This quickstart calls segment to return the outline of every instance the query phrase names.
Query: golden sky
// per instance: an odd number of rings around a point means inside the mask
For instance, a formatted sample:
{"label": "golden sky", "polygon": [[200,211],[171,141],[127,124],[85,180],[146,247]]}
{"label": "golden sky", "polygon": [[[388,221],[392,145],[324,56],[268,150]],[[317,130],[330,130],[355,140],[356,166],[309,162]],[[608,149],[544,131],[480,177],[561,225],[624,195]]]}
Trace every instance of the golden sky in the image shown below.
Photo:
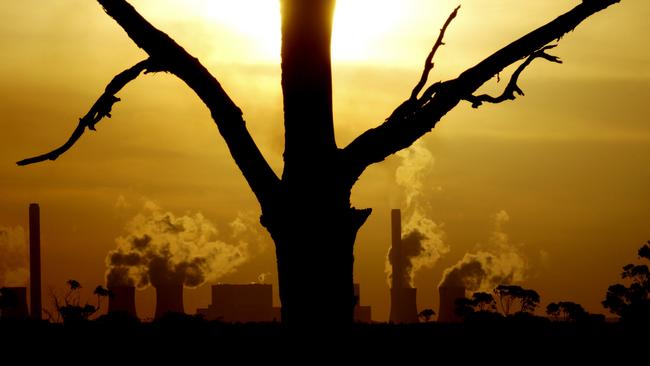
{"label": "golden sky", "polygon": [[[522,285],[540,291],[543,306],[552,301],[569,300],[581,303],[590,311],[599,312],[607,286],[618,281],[621,267],[636,258],[636,250],[650,238],[650,128],[646,110],[650,94],[650,52],[647,40],[650,35],[650,3],[643,0],[624,0],[590,19],[564,38],[553,52],[564,60],[563,66],[536,60],[520,80],[526,96],[515,101],[474,110],[464,103],[454,110],[421,142],[434,159],[418,173],[422,185],[417,200],[424,214],[437,224],[448,250],[433,267],[416,273],[419,308],[438,308],[435,290],[444,269],[457,263],[465,254],[483,250],[498,233],[524,261]],[[27,204],[41,203],[44,287],[62,288],[66,280],[74,277],[89,288],[104,282],[105,256],[126,233],[128,222],[150,202],[179,217],[200,212],[220,233],[219,240],[233,240],[230,223],[240,215],[258,215],[259,207],[228,153],[206,109],[187,87],[168,74],[142,76],[119,93],[112,119],[101,121],[97,133],[87,133],[76,146],[57,161],[17,168],[14,161],[44,152],[62,143],[113,76],[145,57],[93,0],[25,1],[4,3],[0,22],[0,228],[27,227]],[[439,28],[455,5],[462,3],[461,13],[447,32],[446,45],[438,52],[431,80],[452,78],[502,46],[576,5],[578,1],[460,0],[339,0],[333,41],[334,103],[338,143],[342,146],[364,130],[380,123],[409,95]],[[211,70],[242,109],[254,137],[276,171],[281,172],[283,141],[279,60],[279,19],[277,2],[269,0],[131,0],[154,25],[167,32]],[[375,209],[357,239],[355,277],[361,284],[362,304],[373,306],[373,319],[386,320],[388,313],[388,290],[384,272],[385,256],[389,246],[389,209],[406,207],[407,188],[396,181],[396,171],[406,163],[404,157],[392,157],[365,172],[353,193],[353,205]],[[257,238],[249,260],[218,281],[247,283],[268,272],[277,293],[273,246],[267,233]],[[186,312],[209,303],[209,286],[185,291]],[[150,288],[138,296],[139,315],[148,318],[153,312],[153,292]],[[497,229],[494,221],[505,212],[509,220]],[[504,84],[487,84],[484,90],[497,91]]]}

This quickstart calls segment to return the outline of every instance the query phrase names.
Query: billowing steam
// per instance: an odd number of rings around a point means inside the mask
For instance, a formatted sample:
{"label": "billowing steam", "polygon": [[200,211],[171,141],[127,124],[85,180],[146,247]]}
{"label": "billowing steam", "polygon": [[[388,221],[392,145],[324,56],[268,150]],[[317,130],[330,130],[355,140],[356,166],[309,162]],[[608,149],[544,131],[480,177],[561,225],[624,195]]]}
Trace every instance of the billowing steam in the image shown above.
{"label": "billowing steam", "polygon": [[392,265],[399,263],[404,270],[402,278],[398,280],[402,287],[414,287],[414,275],[420,268],[433,266],[443,255],[449,251],[449,247],[443,240],[445,235],[442,225],[436,223],[427,217],[422,204],[425,176],[433,168],[434,160],[433,156],[419,140],[408,149],[402,151],[396,154],[402,159],[401,165],[396,169],[396,182],[404,191],[406,203],[402,228],[402,253],[401,257],[389,250],[385,266],[385,270],[389,284],[392,280]]}
{"label": "billowing steam", "polygon": [[142,289],[150,285],[157,286],[167,284],[182,284],[188,287],[197,287],[208,281],[214,281],[224,275],[232,272],[249,259],[253,251],[251,238],[259,241],[259,232],[255,229],[255,223],[251,215],[240,215],[230,224],[232,235],[228,242],[218,238],[218,232],[213,223],[208,220],[200,213],[177,216],[170,212],[166,212],[152,202],[146,202],[143,211],[134,217],[127,225],[127,235],[116,238],[117,249],[109,252],[106,261],[108,269],[106,274],[108,286],[136,286]]}
{"label": "billowing steam", "polygon": [[525,278],[525,273],[527,266],[525,258],[518,247],[509,243],[508,235],[504,232],[503,227],[510,219],[506,211],[501,210],[494,216],[495,228],[487,245],[481,247],[474,253],[467,253],[458,263],[444,271],[440,287],[464,287],[468,292],[485,291],[490,291],[500,284],[510,284],[522,282]]}
{"label": "billowing steam", "polygon": [[19,226],[13,228],[0,226],[0,287],[11,287],[26,286],[28,281],[29,274],[27,265],[28,251],[26,244],[25,235],[23,228]]}

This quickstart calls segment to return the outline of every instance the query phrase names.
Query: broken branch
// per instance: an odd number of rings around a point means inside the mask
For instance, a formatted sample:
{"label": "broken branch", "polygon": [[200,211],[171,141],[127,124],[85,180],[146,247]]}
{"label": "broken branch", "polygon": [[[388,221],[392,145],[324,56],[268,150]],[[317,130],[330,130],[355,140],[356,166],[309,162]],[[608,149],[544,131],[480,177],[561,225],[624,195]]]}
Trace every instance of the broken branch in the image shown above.
{"label": "broken branch", "polygon": [[61,146],[47,153],[34,157],[25,159],[16,163],[21,166],[37,163],[47,160],[55,160],[61,155],[70,149],[79,139],[83,134],[87,128],[91,130],[95,131],[95,125],[101,121],[104,117],[110,118],[113,105],[120,100],[116,95],[122,88],[135,79],[143,72],[156,71],[162,71],[153,69],[151,58],[140,62],[116,75],[106,87],[104,92],[93,105],[85,116],[80,118],[77,126],[67,141]]}
{"label": "broken branch", "polygon": [[533,53],[516,69],[502,94],[496,97],[487,94],[477,95],[471,95],[465,98],[464,99],[472,103],[472,108],[477,108],[486,102],[496,104],[503,102],[507,100],[512,100],[516,99],[516,94],[524,97],[524,93],[522,90],[517,84],[519,78],[523,71],[531,64],[534,59],[542,58],[555,63],[562,63],[561,59],[558,57],[550,55],[544,51],[557,47],[557,45],[549,45]]}

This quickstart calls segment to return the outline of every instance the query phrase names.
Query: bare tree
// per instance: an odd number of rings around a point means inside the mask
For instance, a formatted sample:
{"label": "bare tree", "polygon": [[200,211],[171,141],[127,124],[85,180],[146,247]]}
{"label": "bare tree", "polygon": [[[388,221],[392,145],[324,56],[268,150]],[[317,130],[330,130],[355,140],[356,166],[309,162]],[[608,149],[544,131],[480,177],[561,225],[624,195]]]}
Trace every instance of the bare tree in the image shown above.
{"label": "bare tree", "polygon": [[[357,232],[371,214],[371,209],[356,209],[350,203],[351,189],[366,168],[409,146],[432,129],[443,116],[465,99],[477,107],[484,103],[499,103],[524,94],[517,84],[519,76],[536,58],[559,63],[560,59],[547,53],[553,47],[551,43],[560,39],[587,18],[621,0],[585,0],[573,9],[506,46],[453,79],[434,83],[428,81],[436,50],[443,45],[444,32],[457,14],[458,8],[450,15],[426,60],[421,77],[408,97],[384,122],[360,135],[347,146],[341,148],[336,145],[333,124],[330,44],[335,0],[281,0],[282,24],[282,88],[284,96],[284,118],[285,136],[284,169],[280,178],[274,173],[249,134],[241,111],[206,68],[166,34],[154,27],[124,0],[98,0],[104,9],[149,56],[115,77],[87,114],[82,117],[67,143],[49,153],[21,161],[20,165],[55,159],[72,147],[87,129],[94,130],[97,122],[109,116],[118,92],[144,72],[169,72],[184,81],[207,106],[236,163],[259,201],[262,213],[261,224],[270,232],[276,247],[283,322],[293,326],[301,326],[312,322],[315,307],[325,325],[348,326],[353,320],[353,248]],[[522,61],[500,96],[474,95],[477,89],[507,67]]]}

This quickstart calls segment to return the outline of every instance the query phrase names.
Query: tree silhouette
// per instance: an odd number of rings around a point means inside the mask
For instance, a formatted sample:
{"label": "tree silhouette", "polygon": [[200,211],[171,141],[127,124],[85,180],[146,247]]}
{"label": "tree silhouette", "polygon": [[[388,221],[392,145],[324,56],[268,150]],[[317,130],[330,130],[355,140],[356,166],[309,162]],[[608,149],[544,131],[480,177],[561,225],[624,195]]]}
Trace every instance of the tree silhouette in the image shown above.
{"label": "tree silhouette", "polygon": [[574,302],[568,301],[561,301],[557,303],[551,303],[547,306],[546,310],[547,314],[555,318],[556,319],[560,319],[561,316],[563,321],[573,321],[575,322],[584,320],[588,318],[589,314],[581,305]]}
{"label": "tree silhouette", "polygon": [[483,314],[496,312],[496,303],[494,298],[491,294],[484,292],[475,292],[472,296],[472,298],[460,298],[455,301],[455,312],[461,317],[465,318],[469,315],[477,313],[481,313]]}
{"label": "tree silhouette", "polygon": [[58,314],[65,324],[73,324],[88,320],[91,316],[99,311],[101,307],[101,297],[108,297],[111,293],[110,291],[101,286],[97,286],[93,292],[93,294],[97,296],[97,304],[96,306],[86,303],[81,306],[80,294],[81,284],[75,280],[65,281],[69,288],[61,300],[53,293],[53,301]]}
{"label": "tree silhouette", "polygon": [[497,301],[503,314],[507,317],[512,313],[513,307],[517,304],[519,304],[519,312],[524,313],[529,313],[533,312],[540,302],[540,296],[535,290],[529,289],[525,289],[520,286],[514,285],[499,285],[493,291],[497,299]]}
{"label": "tree silhouette", "polygon": [[551,303],[547,305],[546,312],[548,315],[558,321],[562,313],[562,309],[560,307],[559,303]]}
{"label": "tree silhouette", "polygon": [[429,308],[427,308],[418,313],[418,318],[422,319],[426,322],[429,322],[431,318],[435,315],[435,311]]}
{"label": "tree silhouette", "polygon": [[473,294],[472,300],[477,311],[496,311],[496,303],[493,296],[491,294],[484,292],[477,292]]}
{"label": "tree silhouette", "polygon": [[[622,321],[629,323],[647,324],[650,323],[650,272],[648,266],[644,264],[642,265],[629,264],[623,267],[622,278],[630,282],[629,287],[622,284],[616,284],[609,287],[602,305],[611,312],[620,316]],[[650,260],[650,241],[638,250],[638,256],[643,259]]]}
{"label": "tree silhouette", "polygon": [[[511,43],[462,73],[455,79],[432,83],[428,81],[436,51],[442,45],[445,31],[457,14],[458,8],[449,16],[426,60],[421,76],[408,97],[383,123],[363,133],[342,149],[336,144],[333,125],[330,44],[335,0],[281,0],[282,28],[282,80],[285,138],[284,169],[280,178],[275,174],[256,145],[247,128],[241,111],[215,78],[204,66],[171,38],[148,22],[126,0],[98,0],[105,10],[149,57],[115,76],[63,145],[48,153],[18,162],[22,165],[55,159],[72,147],[87,129],[93,130],[104,117],[111,117],[112,106],[120,99],[115,94],[142,73],[169,72],[184,81],[207,106],[236,163],[259,202],[262,213],[260,220],[275,242],[283,323],[300,327],[312,323],[314,310],[323,316],[322,323],[334,327],[346,327],[353,323],[353,253],[356,234],[371,213],[371,209],[357,209],[350,204],[351,190],[366,168],[409,146],[436,126],[439,120],[462,101],[469,101],[475,109],[484,103],[499,103],[523,94],[517,83],[522,72],[537,58],[560,63],[558,58],[547,53],[554,45],[550,43],[560,39],[587,18],[621,0],[598,0],[584,1],[559,17]],[[474,95],[478,88],[511,65],[522,61],[500,96]]]}

